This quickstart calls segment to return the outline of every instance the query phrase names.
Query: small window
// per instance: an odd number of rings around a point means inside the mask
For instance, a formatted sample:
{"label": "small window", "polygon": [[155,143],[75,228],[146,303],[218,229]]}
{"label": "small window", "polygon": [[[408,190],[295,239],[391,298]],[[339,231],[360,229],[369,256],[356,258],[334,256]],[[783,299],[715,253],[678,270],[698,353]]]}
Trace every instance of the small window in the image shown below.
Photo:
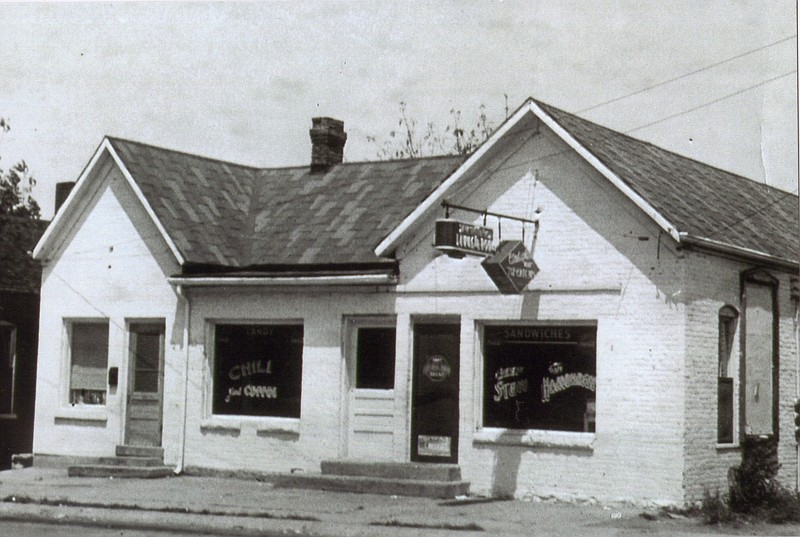
{"label": "small window", "polygon": [[16,359],[16,328],[14,325],[0,321],[0,415],[14,415],[14,398]]}
{"label": "small window", "polygon": [[734,386],[731,359],[738,314],[735,308],[729,306],[725,306],[719,310],[718,321],[718,443],[732,443],[734,439]]}
{"label": "small window", "polygon": [[595,432],[596,364],[596,326],[556,325],[511,326],[486,326],[484,333],[484,371],[483,424],[488,427],[584,432]]}
{"label": "small window", "polygon": [[303,325],[246,325],[218,324],[215,328],[214,363],[213,413],[220,415],[263,416],[299,418],[301,407]]}
{"label": "small window", "polygon": [[378,389],[389,390],[394,388],[396,329],[392,327],[375,328],[371,327],[362,327],[358,329],[356,365],[356,389]]}
{"label": "small window", "polygon": [[104,405],[106,401],[107,382],[106,377],[108,358],[109,332],[109,325],[107,321],[99,322],[74,322],[69,326],[70,350],[70,372],[69,401],[71,405]]}

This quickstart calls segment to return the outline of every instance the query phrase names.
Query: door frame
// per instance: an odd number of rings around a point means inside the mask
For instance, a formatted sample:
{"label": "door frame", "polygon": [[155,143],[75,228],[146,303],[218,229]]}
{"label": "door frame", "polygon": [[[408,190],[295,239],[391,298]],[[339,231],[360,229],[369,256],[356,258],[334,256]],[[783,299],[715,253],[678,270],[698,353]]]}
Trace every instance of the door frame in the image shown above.
{"label": "door frame", "polygon": [[[342,348],[343,363],[341,387],[341,407],[340,457],[347,458],[351,450],[352,397],[356,381],[357,335],[360,328],[395,328],[397,338],[397,316],[394,314],[357,315],[345,316],[343,320]],[[396,404],[398,389],[396,384],[398,361],[396,352],[395,354],[395,386],[391,391]],[[394,436],[398,436],[396,430]]]}
{"label": "door frame", "polygon": [[158,447],[162,446],[163,442],[164,406],[164,383],[166,340],[166,321],[162,318],[133,318],[126,320],[126,337],[127,341],[126,350],[127,356],[126,379],[126,391],[124,400],[125,408],[125,414],[122,423],[122,434],[123,444],[127,444],[130,440],[129,436],[130,432],[129,427],[131,412],[131,403],[134,392],[135,374],[135,350],[136,338],[135,327],[146,326],[160,329],[159,354],[158,386],[159,408],[159,438]]}
{"label": "door frame", "polygon": [[[428,325],[448,325],[458,328],[459,337],[457,349],[458,368],[454,374],[457,394],[456,399],[457,416],[455,422],[455,432],[454,436],[455,444],[451,448],[455,461],[438,461],[445,464],[458,464],[459,456],[459,443],[461,431],[461,384],[460,380],[462,363],[461,348],[461,343],[464,333],[460,315],[417,315],[412,317],[409,329],[410,341],[408,367],[408,381],[407,388],[408,392],[407,415],[406,421],[408,434],[405,448],[408,461],[413,461],[414,453],[415,412],[414,408],[415,396],[415,382],[417,367],[417,327]],[[433,463],[437,461],[431,460],[423,463]]]}

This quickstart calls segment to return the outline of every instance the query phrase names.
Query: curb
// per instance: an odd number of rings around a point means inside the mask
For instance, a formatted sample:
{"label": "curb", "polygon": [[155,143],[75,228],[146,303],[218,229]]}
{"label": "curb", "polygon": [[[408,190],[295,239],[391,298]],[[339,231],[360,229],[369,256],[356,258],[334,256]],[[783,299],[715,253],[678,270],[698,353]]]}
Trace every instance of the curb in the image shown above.
{"label": "curb", "polygon": [[[0,507],[0,520],[54,524],[151,531],[168,531],[200,534],[240,536],[261,536],[273,534],[297,533],[314,531],[308,526],[319,522],[289,520],[285,519],[261,519],[229,515],[205,514],[190,513],[186,514],[149,510],[74,506],[66,507],[49,506],[37,504],[18,504],[2,503]],[[315,530],[314,535],[323,535]]]}

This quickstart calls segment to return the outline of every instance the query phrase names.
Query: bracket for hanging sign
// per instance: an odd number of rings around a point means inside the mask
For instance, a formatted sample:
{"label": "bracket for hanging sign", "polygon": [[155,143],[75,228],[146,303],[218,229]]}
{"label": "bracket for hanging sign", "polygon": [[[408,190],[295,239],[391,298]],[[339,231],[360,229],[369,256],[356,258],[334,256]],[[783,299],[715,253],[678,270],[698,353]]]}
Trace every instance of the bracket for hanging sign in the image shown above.
{"label": "bracket for hanging sign", "polygon": [[449,218],[450,210],[457,210],[469,212],[475,214],[484,215],[484,224],[485,224],[487,216],[492,216],[501,219],[507,219],[529,224],[538,224],[538,217],[535,219],[529,219],[515,216],[478,209],[452,204],[445,200],[441,204],[445,211],[446,217]]}

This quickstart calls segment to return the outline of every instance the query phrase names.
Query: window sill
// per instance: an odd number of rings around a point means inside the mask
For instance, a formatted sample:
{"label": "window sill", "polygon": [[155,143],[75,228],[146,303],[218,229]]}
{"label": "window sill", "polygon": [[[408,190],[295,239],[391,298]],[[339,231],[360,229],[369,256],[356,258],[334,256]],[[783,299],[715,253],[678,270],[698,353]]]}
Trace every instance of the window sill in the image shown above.
{"label": "window sill", "polygon": [[201,421],[200,428],[206,430],[232,431],[241,432],[242,428],[254,428],[258,434],[290,434],[299,435],[300,429],[300,420],[296,418],[286,418],[266,417],[262,418],[231,416],[213,416]]}
{"label": "window sill", "polygon": [[55,419],[69,420],[92,421],[107,421],[107,410],[105,406],[94,407],[80,406],[76,406],[72,407],[67,407],[59,409],[55,414]]}
{"label": "window sill", "polygon": [[593,450],[596,437],[595,433],[536,430],[520,430],[497,428],[483,428],[475,432],[473,442],[479,444],[488,444],[514,446],[534,447],[554,449]]}
{"label": "window sill", "polygon": [[7,413],[5,414],[0,414],[0,420],[13,420],[17,419],[17,415],[14,413]]}
{"label": "window sill", "polygon": [[720,443],[716,444],[716,450],[719,451],[734,451],[734,450],[738,451],[740,448],[740,444],[736,443]]}

